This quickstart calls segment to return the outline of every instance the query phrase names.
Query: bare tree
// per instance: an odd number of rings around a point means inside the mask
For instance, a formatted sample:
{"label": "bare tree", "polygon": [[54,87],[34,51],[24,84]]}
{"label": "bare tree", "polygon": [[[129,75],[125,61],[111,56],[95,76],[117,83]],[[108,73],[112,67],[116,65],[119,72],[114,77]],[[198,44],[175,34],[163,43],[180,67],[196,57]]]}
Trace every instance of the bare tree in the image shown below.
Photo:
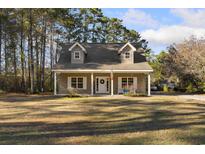
{"label": "bare tree", "polygon": [[205,40],[204,38],[198,39],[194,37],[191,37],[191,38],[181,43],[172,45],[173,46],[169,47],[169,54],[166,58],[166,63],[167,69],[170,69],[170,72],[176,73],[180,79],[181,78],[183,80],[188,79],[188,80],[196,83],[200,81],[203,82],[205,81]]}

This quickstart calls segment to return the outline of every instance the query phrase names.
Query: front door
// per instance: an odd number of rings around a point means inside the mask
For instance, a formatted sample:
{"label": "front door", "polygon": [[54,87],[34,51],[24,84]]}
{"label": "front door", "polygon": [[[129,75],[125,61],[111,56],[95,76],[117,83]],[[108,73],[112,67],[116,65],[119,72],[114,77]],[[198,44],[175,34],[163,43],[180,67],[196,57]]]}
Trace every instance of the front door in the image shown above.
{"label": "front door", "polygon": [[96,93],[109,93],[109,78],[107,77],[96,77]]}

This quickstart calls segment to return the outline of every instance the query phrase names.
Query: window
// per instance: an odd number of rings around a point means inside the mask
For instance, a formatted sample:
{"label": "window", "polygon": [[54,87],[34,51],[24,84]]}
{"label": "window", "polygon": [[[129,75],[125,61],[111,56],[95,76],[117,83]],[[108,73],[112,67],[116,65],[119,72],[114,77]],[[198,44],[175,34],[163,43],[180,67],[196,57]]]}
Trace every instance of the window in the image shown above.
{"label": "window", "polygon": [[78,88],[83,88],[83,78],[78,78]]}
{"label": "window", "polygon": [[71,87],[73,88],[77,88],[77,83],[76,78],[71,78]]}
{"label": "window", "polygon": [[74,58],[76,59],[80,59],[80,52],[79,51],[75,51],[74,54]]}
{"label": "window", "polygon": [[125,53],[125,58],[130,58],[130,53],[128,52]]}
{"label": "window", "polygon": [[107,85],[106,86],[108,92],[109,90],[109,78],[107,78]]}
{"label": "window", "polygon": [[81,77],[72,77],[71,80],[71,87],[73,88],[82,89],[83,87],[83,78]]}
{"label": "window", "polygon": [[133,78],[129,77],[128,78],[126,77],[124,78],[123,76],[122,81],[122,88],[125,89],[130,89],[132,87],[134,83]]}
{"label": "window", "polygon": [[122,78],[122,87],[123,89],[127,88],[127,78]]}
{"label": "window", "polygon": [[128,83],[127,84],[128,88],[131,88],[132,87],[134,82],[133,83],[133,78],[128,78]]}
{"label": "window", "polygon": [[96,82],[96,91],[100,90],[99,89],[99,79],[97,77]]}

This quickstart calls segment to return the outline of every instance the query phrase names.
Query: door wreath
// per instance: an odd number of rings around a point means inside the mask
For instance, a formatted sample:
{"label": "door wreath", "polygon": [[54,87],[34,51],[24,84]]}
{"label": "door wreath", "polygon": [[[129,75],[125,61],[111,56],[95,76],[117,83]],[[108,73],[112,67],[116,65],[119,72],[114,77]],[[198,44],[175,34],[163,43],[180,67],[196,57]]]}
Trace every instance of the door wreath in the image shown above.
{"label": "door wreath", "polygon": [[101,79],[100,82],[102,84],[106,83],[105,82],[104,79]]}

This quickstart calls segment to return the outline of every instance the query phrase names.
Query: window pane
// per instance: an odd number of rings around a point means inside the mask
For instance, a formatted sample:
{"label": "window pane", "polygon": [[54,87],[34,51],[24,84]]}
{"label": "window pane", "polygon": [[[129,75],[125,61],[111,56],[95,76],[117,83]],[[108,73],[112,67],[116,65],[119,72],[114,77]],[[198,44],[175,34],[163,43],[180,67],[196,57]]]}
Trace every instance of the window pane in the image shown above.
{"label": "window pane", "polygon": [[83,82],[83,78],[78,78],[78,82]]}
{"label": "window pane", "polygon": [[80,56],[79,52],[75,52],[75,58],[78,59],[80,58]]}
{"label": "window pane", "polygon": [[127,78],[122,78],[122,86],[123,90],[125,88],[127,88]]}
{"label": "window pane", "polygon": [[83,88],[83,83],[78,83],[78,88]]}
{"label": "window pane", "polygon": [[128,78],[128,85],[133,85],[133,78]]}
{"label": "window pane", "polygon": [[97,77],[96,84],[96,91],[98,91],[99,87],[99,81]]}
{"label": "window pane", "polygon": [[109,90],[109,78],[107,78],[107,88],[106,86],[108,92]]}
{"label": "window pane", "polygon": [[125,53],[125,58],[129,58],[130,57],[130,53],[128,52]]}
{"label": "window pane", "polygon": [[128,78],[128,88],[132,88],[133,86],[133,78]]}
{"label": "window pane", "polygon": [[78,78],[78,88],[83,88],[83,78]]}
{"label": "window pane", "polygon": [[76,88],[76,78],[71,78],[71,86],[72,88]]}

